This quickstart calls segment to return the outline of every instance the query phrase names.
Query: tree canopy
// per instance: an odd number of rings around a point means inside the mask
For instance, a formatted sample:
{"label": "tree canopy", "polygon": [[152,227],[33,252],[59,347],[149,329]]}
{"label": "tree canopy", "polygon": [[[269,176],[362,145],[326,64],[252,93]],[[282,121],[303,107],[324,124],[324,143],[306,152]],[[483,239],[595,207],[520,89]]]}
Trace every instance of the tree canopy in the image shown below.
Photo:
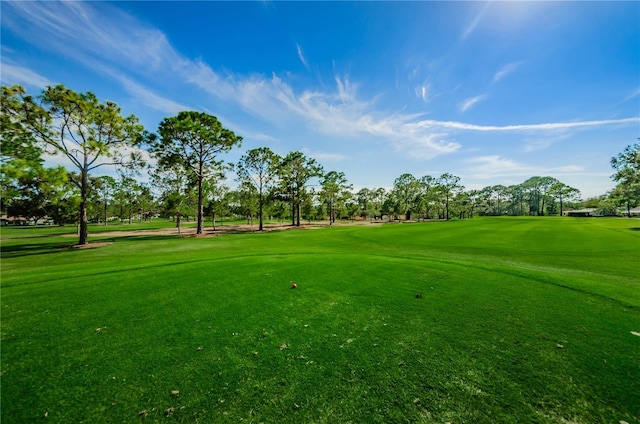
{"label": "tree canopy", "polygon": [[263,231],[263,212],[265,200],[265,194],[275,186],[278,176],[278,168],[282,159],[267,147],[263,147],[250,150],[239,159],[236,169],[240,182],[252,185],[257,190],[258,196],[259,231]]}
{"label": "tree canopy", "polygon": [[283,159],[279,168],[280,186],[281,191],[280,195],[283,199],[287,199],[291,206],[292,225],[300,226],[301,209],[301,204],[304,198],[308,193],[306,185],[311,178],[321,176],[323,170],[321,165],[317,163],[315,159],[306,157],[302,152],[297,151],[290,153]]}
{"label": "tree canopy", "polygon": [[320,183],[322,189],[320,193],[321,201],[325,202],[328,206],[329,218],[330,223],[334,223],[336,210],[339,210],[345,206],[346,202],[351,196],[352,185],[349,185],[344,172],[330,171],[322,176]]}
{"label": "tree canopy", "polygon": [[[46,87],[38,99],[26,94],[24,87],[14,86],[9,88],[3,87],[2,96],[2,122],[8,124],[9,137],[13,149],[33,152],[33,145],[39,146],[54,154],[62,154],[80,174],[78,179],[69,179],[79,187],[81,199],[78,216],[80,245],[88,243],[87,199],[89,194],[89,174],[97,168],[108,165],[132,165],[140,162],[140,157],[127,148],[138,142],[143,129],[135,115],[123,117],[119,106],[112,101],[100,102],[92,92],[78,93],[61,85]],[[3,139],[6,132],[3,128]]]}
{"label": "tree canopy", "polygon": [[617,199],[626,206],[628,216],[630,216],[630,208],[640,205],[640,142],[626,147],[621,153],[611,159],[611,164],[616,172],[612,177],[618,184],[612,194]]}
{"label": "tree canopy", "polygon": [[203,112],[189,111],[182,111],[176,116],[163,119],[159,126],[158,130],[160,137],[149,136],[148,143],[151,151],[157,158],[160,166],[181,168],[194,178],[198,198],[197,223],[197,234],[203,234],[204,198],[203,184],[205,179],[216,167],[221,165],[223,161],[217,160],[219,154],[230,151],[233,146],[240,145],[242,141],[242,137],[223,127],[216,117]]}

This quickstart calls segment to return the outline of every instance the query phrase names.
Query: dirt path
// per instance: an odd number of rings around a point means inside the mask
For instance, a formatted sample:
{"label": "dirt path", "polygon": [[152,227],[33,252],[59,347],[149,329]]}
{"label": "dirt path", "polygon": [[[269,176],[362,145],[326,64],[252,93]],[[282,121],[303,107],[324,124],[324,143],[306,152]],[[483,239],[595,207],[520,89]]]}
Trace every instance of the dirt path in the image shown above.
{"label": "dirt path", "polygon": [[[196,235],[196,227],[190,226],[181,228],[179,233],[177,228],[169,228],[149,230],[124,230],[90,233],[90,237],[121,237],[144,236],[162,236],[199,237],[216,236],[225,234],[258,232],[258,225],[254,224],[232,225],[228,225],[216,226],[215,232],[211,226],[205,227],[203,235]],[[262,227],[264,232],[290,230],[304,230],[324,228],[329,226],[328,222],[314,222],[310,224],[306,223],[298,227],[292,226],[287,223],[279,224],[266,224]],[[332,226],[376,225],[381,223],[381,221],[374,222],[366,221],[335,222]],[[74,234],[68,234],[67,237],[78,237]],[[99,242],[89,244],[93,245]]]}

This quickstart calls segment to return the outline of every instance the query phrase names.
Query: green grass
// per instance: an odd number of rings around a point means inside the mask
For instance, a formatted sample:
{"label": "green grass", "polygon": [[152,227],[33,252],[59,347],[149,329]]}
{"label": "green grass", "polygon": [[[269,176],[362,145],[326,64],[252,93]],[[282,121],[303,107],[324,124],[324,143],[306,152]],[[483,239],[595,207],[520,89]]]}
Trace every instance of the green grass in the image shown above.
{"label": "green grass", "polygon": [[[61,229],[2,229],[1,334],[2,422],[34,422],[46,416],[49,422],[288,422],[563,423],[640,423],[640,338],[630,332],[640,330],[640,221],[623,219],[497,218],[461,221],[331,228],[199,238],[159,237],[110,237],[114,244],[92,249],[66,249],[70,242]],[[102,239],[95,231],[90,239]]]}

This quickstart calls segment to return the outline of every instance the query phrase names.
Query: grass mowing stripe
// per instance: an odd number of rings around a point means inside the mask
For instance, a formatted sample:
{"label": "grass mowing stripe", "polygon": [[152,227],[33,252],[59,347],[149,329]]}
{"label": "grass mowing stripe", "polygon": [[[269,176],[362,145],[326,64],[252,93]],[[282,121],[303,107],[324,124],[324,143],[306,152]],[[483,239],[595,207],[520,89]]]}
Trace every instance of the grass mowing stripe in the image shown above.
{"label": "grass mowing stripe", "polygon": [[[417,256],[404,256],[403,259],[409,260],[439,262],[467,267],[479,267],[496,272],[510,273],[515,275],[524,276],[545,284],[551,284],[619,302],[629,307],[640,308],[640,291],[616,290],[619,285],[624,285],[628,280],[614,276],[565,268],[535,266],[525,263],[515,263],[511,261],[496,267],[494,258],[482,259],[485,263],[481,265],[481,257],[469,255],[455,255],[456,260],[431,257]],[[149,269],[161,269],[166,267],[191,266],[201,263],[212,263],[232,259],[244,260],[262,257],[275,256],[283,258],[301,255],[314,255],[307,253],[298,253],[291,252],[266,254],[261,253],[238,255],[230,257],[223,257],[137,266],[106,271],[85,270],[70,276],[66,271],[60,276],[47,275],[45,279],[18,284],[49,284],[56,285],[63,281],[80,277],[90,278],[96,275],[127,273]],[[397,258],[398,256],[375,254],[369,254],[370,258],[381,257]],[[351,256],[355,259],[362,255],[351,253],[340,253],[339,256]],[[554,277],[562,275],[563,283],[552,281],[549,277]],[[10,283],[5,283],[1,286],[6,289],[15,286]],[[632,298],[625,298],[626,294],[631,294]],[[638,284],[636,281],[630,284]],[[530,272],[524,274],[525,270]]]}

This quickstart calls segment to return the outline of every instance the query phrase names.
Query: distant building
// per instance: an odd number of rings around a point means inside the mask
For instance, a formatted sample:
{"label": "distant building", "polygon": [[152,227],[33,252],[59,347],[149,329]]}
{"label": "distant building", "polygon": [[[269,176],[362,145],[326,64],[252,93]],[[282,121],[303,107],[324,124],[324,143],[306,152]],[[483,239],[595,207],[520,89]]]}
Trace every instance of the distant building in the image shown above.
{"label": "distant building", "polygon": [[589,217],[602,216],[598,213],[596,208],[583,208],[585,209],[572,210],[568,210],[563,212],[564,217],[565,216],[576,217]]}
{"label": "distant building", "polygon": [[41,218],[34,222],[33,220],[28,220],[24,217],[19,216],[19,217],[8,216],[3,214],[0,218],[0,226],[21,226],[44,225],[53,225],[54,223],[52,219],[48,217]]}
{"label": "distant building", "polygon": [[0,218],[0,225],[3,226],[23,226],[27,224],[27,220],[25,218],[21,217],[10,217],[6,215],[2,215]]}
{"label": "distant building", "polygon": [[628,213],[626,209],[623,210],[622,213],[623,216],[640,217],[640,207],[634,207],[636,208],[632,208],[628,211]]}
{"label": "distant building", "polygon": [[616,210],[606,210],[594,208],[588,208],[573,210],[568,210],[563,212],[563,216],[576,217],[593,217],[616,216],[621,216],[640,217],[640,207],[634,207],[636,208],[631,208],[628,213],[626,208],[619,208]]}

